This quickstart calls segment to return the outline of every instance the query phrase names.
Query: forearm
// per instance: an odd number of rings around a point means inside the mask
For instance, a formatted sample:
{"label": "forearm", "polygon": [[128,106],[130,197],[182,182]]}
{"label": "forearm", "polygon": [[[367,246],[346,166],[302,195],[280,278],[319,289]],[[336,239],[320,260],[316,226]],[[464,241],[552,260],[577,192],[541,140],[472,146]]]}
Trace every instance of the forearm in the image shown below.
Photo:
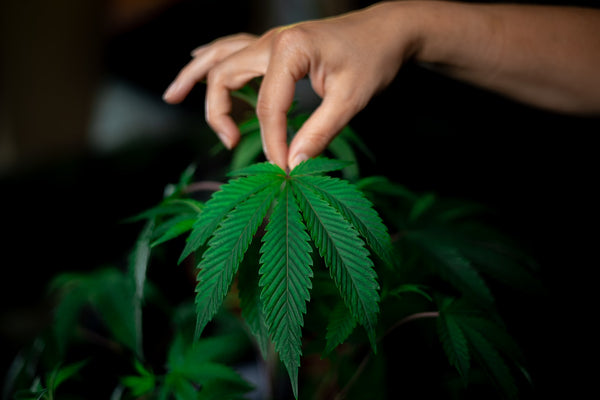
{"label": "forearm", "polygon": [[445,74],[503,94],[532,105],[562,112],[586,114],[600,114],[600,10],[577,8],[513,5],[508,4],[480,5],[450,2],[417,1],[393,3],[399,13],[404,5],[411,8],[414,20],[415,48],[413,59],[431,66]]}

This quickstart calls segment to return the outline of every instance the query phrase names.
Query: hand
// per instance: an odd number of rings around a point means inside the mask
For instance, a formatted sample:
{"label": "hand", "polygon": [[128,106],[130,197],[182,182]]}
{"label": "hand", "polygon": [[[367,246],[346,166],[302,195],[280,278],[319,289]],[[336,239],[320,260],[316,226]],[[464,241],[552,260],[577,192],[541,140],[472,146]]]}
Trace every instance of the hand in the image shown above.
{"label": "hand", "polygon": [[[384,87],[393,79],[401,64],[410,55],[412,34],[399,34],[399,30],[409,31],[411,24],[387,16],[389,4],[383,4],[334,18],[308,22],[272,29],[260,37],[244,34],[222,38],[193,51],[193,60],[183,68],[164,95],[165,102],[176,103],[182,101],[197,82],[207,79],[206,104],[206,120],[227,148],[235,147],[240,138],[239,130],[230,116],[231,102],[229,92],[240,88],[255,77],[263,76],[256,110],[261,128],[264,153],[268,160],[285,169],[294,167],[301,161],[320,154],[337,134],[368,102],[376,92]],[[322,98],[322,102],[298,132],[288,148],[286,114],[293,100],[296,81],[309,76],[314,91]]]}

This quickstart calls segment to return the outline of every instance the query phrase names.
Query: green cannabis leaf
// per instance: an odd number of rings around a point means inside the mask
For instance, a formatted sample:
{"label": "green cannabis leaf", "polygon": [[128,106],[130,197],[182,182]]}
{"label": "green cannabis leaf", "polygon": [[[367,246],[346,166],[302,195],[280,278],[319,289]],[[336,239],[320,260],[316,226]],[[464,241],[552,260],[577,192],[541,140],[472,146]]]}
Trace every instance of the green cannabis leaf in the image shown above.
{"label": "green cannabis leaf", "polygon": [[196,296],[196,339],[219,310],[246,253],[263,220],[267,219],[260,247],[259,298],[252,294],[246,284],[241,284],[245,292],[242,304],[255,307],[242,314],[253,316],[249,324],[255,333],[260,330],[257,324],[257,306],[261,306],[265,325],[276,351],[289,373],[294,394],[298,394],[298,371],[302,352],[301,341],[306,302],[310,300],[311,280],[313,276],[310,240],[314,243],[339,291],[352,323],[346,330],[358,323],[364,327],[374,349],[375,331],[379,309],[379,287],[373,261],[369,257],[369,249],[387,264],[392,262],[391,242],[385,226],[370,202],[356,187],[344,180],[324,175],[348,167],[347,162],[319,157],[302,163],[288,174],[276,165],[268,163],[254,164],[230,174],[234,179],[221,187],[205,205],[194,225],[180,259],[185,258],[206,244],[206,248],[198,265]]}
{"label": "green cannabis leaf", "polygon": [[451,365],[455,367],[466,386],[472,359],[476,360],[507,398],[516,398],[518,390],[514,371],[519,371],[527,376],[523,367],[525,361],[521,350],[499,322],[490,320],[488,315],[476,309],[463,299],[444,298],[440,308],[440,316],[437,321],[437,328],[443,348]]}

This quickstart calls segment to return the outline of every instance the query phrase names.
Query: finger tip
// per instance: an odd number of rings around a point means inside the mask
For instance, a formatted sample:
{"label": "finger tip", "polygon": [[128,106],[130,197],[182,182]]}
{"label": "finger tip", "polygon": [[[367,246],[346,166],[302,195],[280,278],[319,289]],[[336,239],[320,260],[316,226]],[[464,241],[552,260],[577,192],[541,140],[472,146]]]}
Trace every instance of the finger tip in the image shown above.
{"label": "finger tip", "polygon": [[297,154],[289,157],[291,161],[288,161],[289,166],[291,170],[292,170],[301,163],[309,159],[308,155],[304,153],[299,153]]}

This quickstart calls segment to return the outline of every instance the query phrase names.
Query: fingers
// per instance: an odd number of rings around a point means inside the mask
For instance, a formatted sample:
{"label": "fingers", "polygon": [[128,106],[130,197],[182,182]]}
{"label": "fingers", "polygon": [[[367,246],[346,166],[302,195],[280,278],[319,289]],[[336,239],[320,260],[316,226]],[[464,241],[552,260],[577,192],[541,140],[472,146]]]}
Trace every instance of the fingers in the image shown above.
{"label": "fingers", "polygon": [[335,94],[326,94],[321,104],[313,113],[297,133],[290,145],[288,157],[286,161],[291,170],[301,162],[309,158],[315,157],[322,153],[336,136],[358,111],[362,108],[359,103],[349,98]]}
{"label": "fingers", "polygon": [[164,93],[163,98],[167,103],[175,104],[184,100],[196,83],[202,81],[213,67],[229,56],[249,46],[252,42],[256,40],[254,36],[246,34],[240,34],[224,38],[216,41],[208,45],[202,46],[192,51],[194,59],[187,64],[180,72]]}
{"label": "fingers", "polygon": [[256,111],[260,123],[263,147],[264,153],[268,160],[276,164],[285,170],[288,166],[287,125],[287,113],[293,101],[296,82],[306,75],[310,66],[310,61],[306,53],[299,48],[298,44],[303,42],[295,37],[295,31],[289,30],[284,30],[276,34],[271,45],[271,55],[268,66],[261,85]]}
{"label": "fingers", "polygon": [[237,52],[229,57],[221,63],[212,68],[208,73],[207,78],[207,87],[205,103],[205,113],[206,121],[217,134],[220,139],[227,148],[231,149],[239,142],[240,134],[237,125],[230,115],[232,103],[231,102],[230,92],[241,88],[249,81],[253,78],[264,74],[264,64],[261,60],[261,56],[255,56],[253,51]]}
{"label": "fingers", "polygon": [[263,69],[258,66],[259,57],[250,57],[242,51],[256,40],[253,35],[241,34],[224,38],[210,44],[197,48],[192,51],[194,59],[183,68],[162,97],[166,102],[174,104],[184,100],[197,82],[207,79],[207,84],[205,117],[208,123],[228,149],[233,148],[239,140],[240,135],[236,124],[229,115],[231,108],[230,90],[238,89],[251,79],[261,74]]}

